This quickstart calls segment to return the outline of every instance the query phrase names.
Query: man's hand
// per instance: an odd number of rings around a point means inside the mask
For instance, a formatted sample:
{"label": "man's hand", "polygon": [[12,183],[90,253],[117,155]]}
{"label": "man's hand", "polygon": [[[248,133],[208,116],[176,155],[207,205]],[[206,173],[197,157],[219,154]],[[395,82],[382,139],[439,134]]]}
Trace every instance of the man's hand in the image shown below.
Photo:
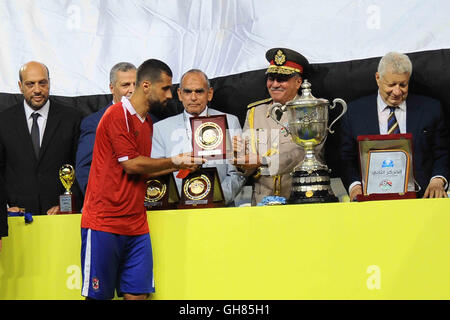
{"label": "man's hand", "polygon": [[171,157],[171,160],[173,164],[176,169],[187,169],[193,171],[194,171],[201,167],[202,164],[206,162],[206,160],[202,158],[200,158],[194,157],[192,153],[183,153],[185,154],[181,154]]}
{"label": "man's hand", "polygon": [[59,205],[57,206],[55,206],[51,208],[47,211],[47,215],[56,215],[60,213],[60,209]]}
{"label": "man's hand", "polygon": [[251,172],[258,168],[262,165],[261,160],[258,154],[250,153],[245,152],[247,151],[248,141],[243,141],[240,136],[233,136],[233,164],[242,170],[246,171],[246,174]]}
{"label": "man's hand", "polygon": [[425,191],[423,198],[447,198],[447,195],[444,188],[445,183],[443,179],[438,177],[437,178],[433,178],[430,182],[426,190]]}
{"label": "man's hand", "polygon": [[350,201],[356,201],[357,199],[357,195],[362,194],[362,188],[360,184],[356,184],[358,185],[353,186],[351,190],[350,189],[350,193],[349,198],[350,196]]}

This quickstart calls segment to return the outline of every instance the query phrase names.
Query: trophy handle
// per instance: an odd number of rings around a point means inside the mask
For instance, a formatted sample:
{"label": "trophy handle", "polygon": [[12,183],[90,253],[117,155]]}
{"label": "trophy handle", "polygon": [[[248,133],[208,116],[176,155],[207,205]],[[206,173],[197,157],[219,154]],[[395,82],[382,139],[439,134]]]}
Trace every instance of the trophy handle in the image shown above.
{"label": "trophy handle", "polygon": [[342,105],[342,109],[343,109],[340,115],[332,122],[328,128],[328,130],[331,134],[335,132],[331,129],[331,128],[337,120],[338,120],[346,113],[347,109],[347,105],[345,101],[339,98],[337,98],[333,100],[333,104],[330,107],[330,109],[334,109],[336,105],[336,103],[340,103]]}
{"label": "trophy handle", "polygon": [[273,103],[271,107],[269,108],[268,112],[271,118],[278,124],[283,127],[286,131],[285,137],[286,136],[290,134],[290,133],[289,129],[284,126],[279,120],[281,119],[283,112],[287,111],[286,110],[286,106],[279,103]]}

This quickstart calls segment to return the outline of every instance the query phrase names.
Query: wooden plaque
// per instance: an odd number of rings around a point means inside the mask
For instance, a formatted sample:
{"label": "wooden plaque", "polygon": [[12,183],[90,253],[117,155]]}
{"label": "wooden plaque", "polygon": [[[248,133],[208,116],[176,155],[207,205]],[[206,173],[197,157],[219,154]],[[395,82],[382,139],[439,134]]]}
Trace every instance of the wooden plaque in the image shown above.
{"label": "wooden plaque", "polygon": [[222,159],[226,159],[227,143],[228,138],[227,133],[227,122],[226,115],[222,114],[223,115],[217,115],[205,117],[194,117],[190,118],[192,133],[192,144],[194,155],[194,157],[201,157],[209,160]]}
{"label": "wooden plaque", "polygon": [[180,199],[175,181],[172,173],[168,174],[147,180],[147,186],[144,204],[147,210],[161,210],[176,209]]}
{"label": "wooden plaque", "polygon": [[414,188],[415,182],[413,171],[412,133],[404,134],[378,135],[363,135],[357,137],[359,153],[359,163],[361,175],[363,194],[357,196],[357,201],[385,200],[390,199],[408,199],[416,197],[415,192],[410,188]]}
{"label": "wooden plaque", "polygon": [[220,207],[225,205],[223,192],[217,170],[214,166],[209,168],[203,168],[191,173],[185,178],[182,180],[181,195],[180,203],[178,208],[190,208],[213,207]]}

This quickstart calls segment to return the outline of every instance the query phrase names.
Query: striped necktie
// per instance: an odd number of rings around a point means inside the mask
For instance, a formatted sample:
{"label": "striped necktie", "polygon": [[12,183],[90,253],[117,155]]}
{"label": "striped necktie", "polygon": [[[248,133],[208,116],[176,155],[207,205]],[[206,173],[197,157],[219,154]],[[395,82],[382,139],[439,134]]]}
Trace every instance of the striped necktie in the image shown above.
{"label": "striped necktie", "polygon": [[387,134],[399,134],[400,132],[399,126],[395,115],[395,111],[397,107],[394,107],[388,106],[389,110],[390,108],[390,113],[388,117],[388,124],[387,129],[388,127]]}

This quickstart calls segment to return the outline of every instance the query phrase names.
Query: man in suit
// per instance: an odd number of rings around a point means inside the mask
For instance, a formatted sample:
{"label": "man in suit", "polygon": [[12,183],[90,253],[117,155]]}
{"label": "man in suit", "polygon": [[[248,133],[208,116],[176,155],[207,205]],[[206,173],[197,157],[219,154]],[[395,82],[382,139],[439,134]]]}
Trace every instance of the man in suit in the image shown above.
{"label": "man in suit", "polygon": [[8,236],[8,229],[7,216],[6,191],[4,187],[4,183],[2,178],[0,174],[0,251],[1,253],[2,245],[2,238]]}
{"label": "man in suit", "polygon": [[[182,76],[178,90],[178,98],[182,102],[184,109],[183,113],[167,118],[158,122],[154,126],[152,145],[152,158],[170,157],[180,153],[192,152],[192,133],[189,119],[194,116],[209,116],[223,114],[222,112],[208,107],[207,103],[211,101],[213,96],[213,90],[205,73],[197,69],[191,69]],[[234,199],[239,192],[246,179],[238,172],[234,166],[223,161],[214,161],[210,160],[203,167],[216,167],[218,172],[226,204],[233,205]],[[237,117],[230,114],[226,114],[228,126],[228,130],[231,138],[241,134],[241,127]],[[178,178],[175,178],[178,189],[181,190],[182,180]]]}
{"label": "man in suit", "polygon": [[341,158],[343,162],[343,181],[349,192],[351,201],[355,200],[358,194],[362,194],[361,179],[358,163],[357,136],[371,134],[412,133],[413,137],[414,178],[420,187],[418,197],[433,198],[446,197],[446,190],[448,186],[448,132],[445,124],[441,106],[439,102],[433,99],[418,95],[408,94],[409,82],[412,72],[412,64],[408,56],[400,53],[392,52],[385,55],[380,61],[375,77],[379,89],[377,94],[360,98],[348,104],[348,110],[341,121]]}
{"label": "man in suit", "polygon": [[[293,142],[291,136],[285,134],[284,128],[275,122],[267,113],[274,102],[284,105],[289,101],[299,98],[298,91],[302,83],[302,74],[308,63],[307,59],[296,51],[284,48],[274,48],[267,51],[266,58],[270,64],[266,72],[266,84],[270,98],[251,103],[247,108],[247,113],[244,128],[244,135],[250,138],[249,152],[249,161],[238,160],[238,166],[245,171],[245,175],[253,177],[253,187],[252,204],[256,205],[267,196],[281,196],[289,200],[291,191],[292,179],[290,174],[293,169],[304,158],[304,152],[302,148]],[[280,120],[281,123],[287,124],[288,118],[287,112],[284,112]]]}
{"label": "man in suit", "polygon": [[110,82],[109,87],[113,97],[112,102],[98,111],[88,116],[82,120],[80,128],[80,135],[76,157],[76,164],[75,173],[81,190],[84,194],[86,190],[92,158],[97,126],[101,118],[107,109],[108,107],[121,101],[122,96],[129,98],[132,94],[134,92],[136,80],[136,67],[132,64],[128,62],[119,62],[113,66],[110,72]]}
{"label": "man in suit", "polygon": [[[70,164],[74,165],[81,118],[81,113],[75,109],[57,104],[49,98],[50,82],[49,73],[47,67],[41,63],[32,61],[23,65],[19,72],[19,87],[24,97],[24,102],[7,109],[0,114],[0,173],[4,178],[7,194],[7,200],[10,211],[19,211],[19,207],[34,214],[55,214],[59,212],[59,195],[64,194],[64,188],[59,179],[59,170],[63,164]],[[76,181],[72,189],[76,200],[81,200]]]}

